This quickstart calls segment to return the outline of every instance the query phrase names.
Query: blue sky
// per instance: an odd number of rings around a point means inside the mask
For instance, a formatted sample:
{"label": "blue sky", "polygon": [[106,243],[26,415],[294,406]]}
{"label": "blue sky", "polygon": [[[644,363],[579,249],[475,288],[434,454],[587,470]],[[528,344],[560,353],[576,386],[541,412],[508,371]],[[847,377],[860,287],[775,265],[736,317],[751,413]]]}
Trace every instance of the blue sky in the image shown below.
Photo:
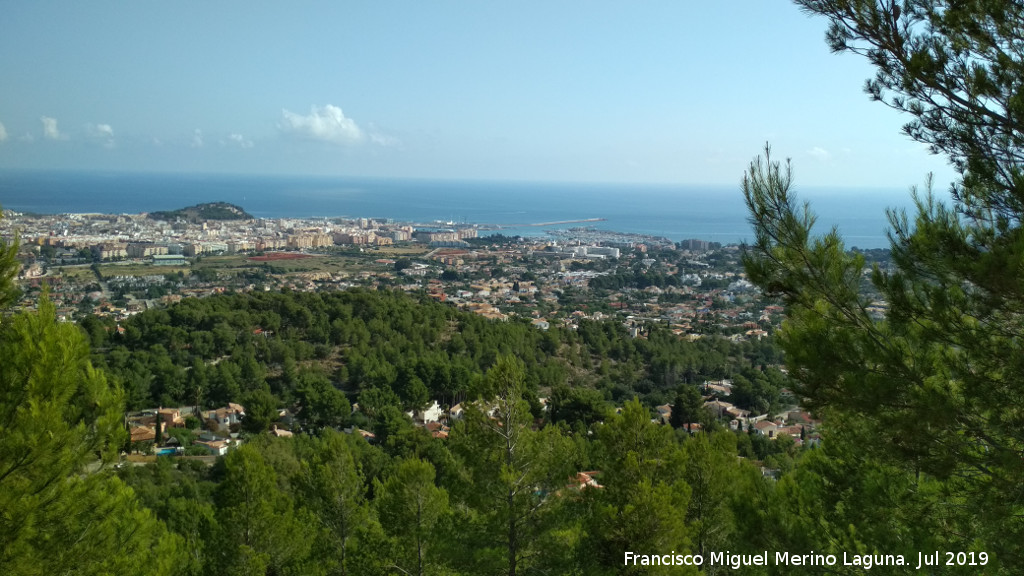
{"label": "blue sky", "polygon": [[320,174],[398,177],[733,184],[767,140],[778,155],[792,157],[799,182],[811,185],[906,188],[934,171],[941,188],[953,177],[945,161],[899,133],[906,117],[868,100],[861,87],[872,70],[855,55],[831,55],[824,42],[825,24],[784,1],[514,2],[302,2],[217,1],[59,2],[3,2],[0,38],[0,168]]}

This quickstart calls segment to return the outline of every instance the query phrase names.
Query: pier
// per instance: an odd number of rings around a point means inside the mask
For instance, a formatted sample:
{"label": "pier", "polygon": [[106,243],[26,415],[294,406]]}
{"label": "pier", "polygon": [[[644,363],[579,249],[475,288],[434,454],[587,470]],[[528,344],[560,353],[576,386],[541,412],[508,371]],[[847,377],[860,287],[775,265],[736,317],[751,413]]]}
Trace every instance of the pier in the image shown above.
{"label": "pier", "polygon": [[530,227],[540,227],[558,225],[580,223],[589,223],[606,221],[606,218],[587,218],[585,219],[578,219],[558,221],[523,224],[518,224],[496,225],[497,229],[507,228]]}

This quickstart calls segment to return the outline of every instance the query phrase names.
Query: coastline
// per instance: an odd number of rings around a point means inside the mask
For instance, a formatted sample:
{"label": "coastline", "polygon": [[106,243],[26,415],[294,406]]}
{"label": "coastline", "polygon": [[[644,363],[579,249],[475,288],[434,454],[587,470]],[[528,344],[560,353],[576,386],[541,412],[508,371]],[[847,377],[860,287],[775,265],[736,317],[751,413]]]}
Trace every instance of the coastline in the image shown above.
{"label": "coastline", "polygon": [[[694,238],[727,243],[753,240],[746,209],[737,186],[707,185],[556,183],[510,181],[456,181],[237,175],[96,173],[0,171],[0,204],[4,209],[45,214],[76,213],[133,214],[176,209],[188,205],[221,200],[238,205],[260,218],[293,218],[330,220],[336,218],[371,218],[389,221],[473,223],[483,232],[536,238],[581,220],[601,230],[668,238],[674,242]],[[850,246],[869,248],[887,247],[885,207],[908,205],[906,195],[893,190],[878,190],[863,195],[851,190],[809,191],[804,195],[818,212],[820,232],[837,225]]]}

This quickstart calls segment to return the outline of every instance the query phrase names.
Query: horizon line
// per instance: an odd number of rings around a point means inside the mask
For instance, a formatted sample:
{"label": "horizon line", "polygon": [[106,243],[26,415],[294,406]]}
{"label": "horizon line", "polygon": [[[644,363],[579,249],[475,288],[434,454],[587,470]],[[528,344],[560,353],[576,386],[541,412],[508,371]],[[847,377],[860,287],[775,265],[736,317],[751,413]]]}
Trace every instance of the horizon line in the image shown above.
{"label": "horizon line", "polygon": [[[359,175],[303,173],[273,173],[218,171],[182,171],[72,168],[22,168],[0,167],[0,173],[45,174],[74,174],[94,176],[143,176],[166,177],[233,178],[320,180],[360,180],[383,181],[510,184],[523,184],[607,186],[638,186],[668,188],[673,187],[705,187],[723,189],[730,188],[741,189],[741,183],[664,181],[589,180],[543,179],[488,177],[467,177]],[[887,186],[873,185],[849,185],[802,183],[793,187],[798,196],[802,190],[880,191],[891,192],[900,190],[909,194],[916,185],[912,184]]]}

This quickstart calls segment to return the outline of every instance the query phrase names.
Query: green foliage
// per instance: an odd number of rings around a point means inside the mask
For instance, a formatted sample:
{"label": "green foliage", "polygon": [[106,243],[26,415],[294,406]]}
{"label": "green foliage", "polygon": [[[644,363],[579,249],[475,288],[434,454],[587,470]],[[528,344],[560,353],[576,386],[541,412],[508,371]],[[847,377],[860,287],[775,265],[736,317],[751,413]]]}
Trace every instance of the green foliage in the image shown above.
{"label": "green foliage", "polygon": [[404,453],[414,446],[417,436],[412,421],[409,416],[394,405],[387,405],[376,415],[373,431],[376,436],[376,441],[386,449],[390,454],[395,455]]}
{"label": "green foliage", "polygon": [[[174,573],[180,560],[180,538],[168,534],[164,526],[155,519],[150,511],[139,506],[132,490],[108,474],[96,474],[83,478],[61,479],[61,488],[47,494],[53,499],[44,506],[36,507],[30,517],[20,516],[27,524],[19,527],[15,539],[6,538],[0,564],[5,574],[38,575],[65,573],[96,575],[123,573],[169,575]],[[18,514],[24,510],[20,505],[4,508]]]}
{"label": "green foliage", "polygon": [[[182,302],[167,309],[147,311],[124,322],[124,335],[111,332],[95,358],[115,373],[137,406],[192,404],[216,407],[235,400],[247,407],[247,426],[258,432],[271,424],[279,406],[290,407],[300,420],[294,439],[256,435],[208,470],[197,462],[162,460],[152,467],[122,469],[120,474],[158,518],[185,540],[181,573],[386,574],[403,571],[444,574],[621,573],[621,553],[626,550],[754,549],[758,532],[744,523],[759,513],[762,527],[782,517],[757,469],[738,462],[731,431],[689,444],[689,436],[651,423],[651,413],[640,401],[626,402],[622,415],[614,416],[612,406],[636,395],[648,404],[671,402],[678,390],[694,390],[703,379],[743,376],[760,387],[750,389],[751,402],[774,398],[785,381],[758,367],[779,361],[771,341],[738,343],[711,337],[690,343],[656,326],[643,338],[631,339],[617,322],[582,322],[579,331],[540,331],[523,322],[494,323],[434,302],[397,293],[354,290],[345,292],[232,294]],[[453,422],[449,440],[434,438],[402,412],[432,399],[468,406],[464,420]],[[781,459],[780,442],[744,435],[746,455]],[[377,433],[376,444],[333,430],[352,422]],[[574,479],[581,470],[595,470],[603,488],[579,488]],[[407,503],[422,501],[424,514],[414,521]],[[550,419],[545,419],[537,396],[549,396]],[[349,399],[358,399],[359,411],[349,414]]]}
{"label": "green foliage", "polygon": [[358,541],[360,537],[373,532],[374,526],[365,497],[366,488],[349,443],[339,434],[329,430],[310,446],[312,453],[303,461],[300,475],[297,481],[299,502],[312,512],[317,522],[324,530],[322,548],[332,552],[324,558],[330,573],[345,574],[353,573],[351,565],[359,563]]}
{"label": "green foliage", "polygon": [[565,422],[571,426],[581,425],[585,428],[597,422],[605,419],[611,411],[602,394],[597,390],[580,387],[570,387],[566,385],[558,385],[553,387],[549,403],[550,414],[552,422]]}
{"label": "green foliage", "polygon": [[[918,228],[904,240],[894,239],[895,272],[872,271],[872,283],[891,305],[886,318],[878,320],[866,311],[873,299],[858,290],[865,263],[860,255],[846,253],[836,231],[817,239],[809,235],[813,218],[807,208],[798,208],[791,194],[789,170],[770,161],[753,163],[743,186],[757,228],[757,244],[744,255],[750,278],[768,291],[781,295],[788,305],[788,318],[778,336],[791,370],[800,374],[797,390],[811,407],[861,419],[872,431],[863,447],[865,454],[914,476],[922,474],[940,480],[952,496],[935,499],[936,514],[963,521],[959,533],[973,534],[1006,559],[1016,557],[1018,549],[1009,543],[1024,533],[1018,497],[1024,466],[1017,456],[1024,441],[1012,411],[1005,410],[1024,401],[1013,357],[1018,341],[1012,330],[1013,291],[994,292],[979,286],[964,286],[969,280],[962,267],[940,257],[936,227],[959,227],[951,213],[927,200],[919,203]],[[987,520],[982,523],[960,514],[963,498]]]}
{"label": "green foliage", "polygon": [[0,238],[0,310],[4,310],[17,301],[21,293],[14,281],[20,267],[20,262],[16,259],[20,244],[17,235],[12,242],[8,242]]}
{"label": "green foliage", "polygon": [[[343,409],[331,386],[353,401],[367,393],[399,398],[396,406],[407,411],[435,400],[450,406],[479,394],[485,372],[500,354],[514,354],[524,362],[526,387],[540,395],[573,379],[570,388],[594,388],[617,402],[637,395],[650,404],[665,403],[680,383],[722,378],[737,372],[760,373],[759,367],[780,361],[770,342],[733,342],[710,337],[694,342],[684,341],[665,329],[653,327],[647,339],[631,339],[618,321],[582,322],[578,333],[556,329],[541,332],[524,322],[495,322],[431,301],[420,301],[401,293],[352,291],[317,294],[295,293],[236,294],[185,300],[164,310],[151,310],[123,322],[124,335],[112,335],[94,358],[122,382],[130,408],[141,409],[161,405],[199,405],[211,409],[242,400],[243,395],[266,384],[285,407],[298,404],[300,418],[311,417],[313,426],[346,418],[307,407],[322,401]],[[582,420],[591,421],[598,406],[596,396],[581,392],[579,408],[592,412]],[[299,381],[306,372],[327,376],[330,388],[322,380]],[[358,402],[372,419],[373,402]],[[99,322],[87,321],[88,331],[93,335]]]}
{"label": "green foliage", "polygon": [[[555,333],[547,352],[537,344],[553,337],[525,325],[488,323],[436,305],[393,294],[345,293],[230,296],[193,302],[136,321],[141,329],[116,338],[106,358],[126,375],[141,366],[122,354],[136,344],[147,371],[173,357],[192,360],[183,387],[191,397],[201,389],[215,395],[231,387],[242,397],[250,417],[260,414],[260,397],[296,406],[303,425],[292,439],[257,435],[208,470],[198,463],[163,460],[147,468],[121,470],[121,475],[158,517],[185,540],[182,573],[335,574],[441,574],[622,573],[621,558],[625,550],[695,551],[699,547],[755,550],[760,532],[745,527],[746,518],[761,513],[763,527],[782,517],[757,469],[739,462],[731,431],[696,440],[651,422],[651,412],[638,401],[627,402],[621,415],[614,415],[601,387],[590,387],[585,369],[569,367],[559,354],[574,349],[587,358],[600,349],[603,361],[584,360],[609,381],[623,379],[663,396],[681,386],[694,390],[704,362],[722,376],[731,362],[745,365],[772,352],[758,347],[711,340],[691,346],[663,330],[653,329],[647,339],[629,339],[615,323],[587,323],[578,335]],[[445,440],[433,438],[401,412],[417,379],[433,393],[479,394]],[[342,390],[358,392],[360,410],[349,417],[377,433],[376,444],[333,430],[347,413]],[[344,363],[335,369],[324,365],[303,347],[318,323]],[[188,340],[210,347],[211,363],[172,342]],[[581,487],[574,479],[581,470],[593,470],[603,488]],[[545,420],[536,397],[550,387],[551,422]],[[276,326],[275,335],[254,337],[252,325]],[[770,458],[778,442],[765,439],[761,452]],[[207,340],[201,326],[215,331]]]}
{"label": "green foliage", "polygon": [[1019,93],[1024,58],[1013,48],[1020,39],[1019,25],[1022,18],[1020,5],[993,1],[953,2],[947,0],[930,2],[879,3],[860,0],[796,0],[805,11],[826,17],[830,22],[827,40],[832,49],[865,55],[876,68],[875,78],[868,80],[864,88],[871,98],[914,117],[903,129],[913,139],[929,145],[934,152],[946,155],[964,178],[953,189],[958,209],[996,234],[975,237],[960,249],[976,242],[988,244],[1016,228],[1022,209],[1021,133],[1024,102]]}
{"label": "green foliage", "polygon": [[445,514],[449,512],[447,492],[434,484],[435,470],[431,463],[416,459],[408,459],[399,463],[395,471],[383,484],[377,481],[375,491],[377,508],[381,523],[387,533],[395,538],[397,551],[394,564],[402,573],[423,576],[427,571],[427,563],[437,563],[437,558],[431,561],[432,543],[437,540],[438,534],[435,529]]}
{"label": "green foliage", "polygon": [[779,390],[783,387],[785,379],[778,370],[770,369],[766,371],[743,370],[732,378],[733,385],[729,400],[733,403],[756,414],[762,414],[768,412],[779,403]]}
{"label": "green foliage", "polygon": [[623,570],[622,559],[626,551],[647,550],[674,550],[678,553],[687,553],[691,548],[689,529],[686,524],[686,512],[691,490],[682,479],[684,468],[683,454],[669,428],[653,424],[648,410],[635,400],[624,405],[622,412],[598,429],[595,459],[601,473],[600,480],[604,489],[584,488],[583,499],[586,518],[580,562],[589,572],[601,574],[622,573],[686,573],[686,567],[628,567]]}
{"label": "green foliage", "polygon": [[102,468],[113,459],[125,438],[121,423],[121,394],[88,361],[88,347],[81,332],[72,325],[56,323],[54,306],[44,298],[37,313],[21,313],[0,325],[0,422],[0,572],[11,574],[51,574],[73,570],[81,574],[136,573],[169,574],[179,545],[149,513],[139,506],[132,492]]}
{"label": "green foliage", "polygon": [[253,435],[269,430],[272,423],[278,419],[278,401],[267,388],[260,388],[243,396],[243,404],[247,410],[242,422],[242,428]]}
{"label": "green foliage", "polygon": [[[538,566],[558,565],[558,557],[546,556],[550,550],[544,545],[551,540],[564,501],[556,496],[574,470],[574,444],[558,429],[553,426],[534,431],[528,406],[524,399],[524,364],[514,357],[502,356],[488,372],[486,387],[493,395],[468,409],[465,418],[452,431],[451,448],[464,467],[464,475],[456,493],[458,500],[469,509],[461,521],[473,528],[460,533],[461,562],[483,572],[499,572],[511,576],[528,573]],[[489,417],[482,407],[493,406],[493,416]]]}
{"label": "green foliage", "polygon": [[256,448],[246,445],[230,453],[224,460],[225,475],[216,492],[217,513],[220,529],[216,548],[210,560],[224,572],[235,569],[236,559],[244,559],[265,568],[266,573],[281,574],[314,574],[310,554],[314,533],[307,510],[295,510],[293,500],[278,489],[278,475]]}
{"label": "green foliage", "polygon": [[[217,531],[214,508],[210,496],[214,485],[209,481],[207,466],[196,461],[184,461],[176,467],[169,458],[160,458],[153,464],[144,467],[128,466],[119,470],[118,475],[122,481],[133,489],[142,505],[151,510],[168,528],[184,540],[183,557],[179,561],[177,574],[196,576],[203,574],[205,555],[213,551],[212,544]],[[199,448],[203,454],[208,454],[204,449]]]}
{"label": "green foliage", "polygon": [[653,286],[662,288],[680,285],[680,278],[675,275],[670,275],[657,271],[646,271],[642,269],[631,270],[627,269],[616,273],[595,277],[589,281],[589,288],[599,290],[618,290],[624,288],[644,289]]}
{"label": "green foliage", "polygon": [[395,261],[393,268],[397,272],[401,272],[411,267],[413,263],[411,259],[407,257],[401,257]]}
{"label": "green foliage", "polygon": [[684,428],[693,423],[700,423],[707,420],[703,406],[703,399],[698,389],[694,386],[686,385],[681,385],[677,391],[672,407],[670,423],[674,428]]}
{"label": "green foliage", "polygon": [[255,218],[240,207],[226,202],[214,202],[198,204],[194,206],[172,211],[159,211],[150,213],[149,218],[156,220],[173,220],[182,219],[195,222],[207,220],[251,220]]}
{"label": "green foliage", "polygon": [[730,541],[729,534],[733,524],[727,500],[736,468],[733,464],[736,454],[732,436],[728,434],[715,435],[713,445],[706,434],[699,434],[685,444],[684,451],[687,460],[684,478],[691,491],[686,517],[690,527],[694,550],[703,556],[713,551],[727,549]]}
{"label": "green foliage", "polygon": [[[753,164],[743,184],[758,239],[744,260],[752,281],[787,300],[789,317],[780,337],[789,364],[800,377],[800,393],[863,439],[864,465],[851,471],[905,477],[891,484],[901,487],[906,500],[928,511],[915,518],[900,517],[895,522],[948,527],[938,531],[955,547],[974,542],[999,556],[1005,567],[1024,563],[1019,543],[1024,537],[1024,459],[1024,421],[1016,407],[1024,403],[1020,342],[1022,287],[1024,184],[1020,87],[1024,59],[1014,47],[1020,43],[1021,7],[1001,2],[886,2],[798,0],[802,8],[830,19],[829,42],[834,50],[865,54],[877,71],[865,87],[870,96],[912,116],[904,132],[947,157],[960,172],[948,206],[934,200],[929,180],[912,214],[891,212],[892,268],[871,271],[871,285],[889,305],[884,319],[876,319],[865,310],[873,301],[859,290],[865,270],[862,256],[846,254],[837,232],[813,239],[810,229],[814,217],[791,196],[789,170],[770,160]],[[835,434],[850,432],[837,426]]]}
{"label": "green foliage", "polygon": [[343,392],[337,389],[326,376],[312,371],[302,373],[298,378],[298,386],[296,392],[296,398],[303,407],[302,419],[306,425],[315,430],[326,427],[339,428],[347,424],[351,411],[351,406]]}

